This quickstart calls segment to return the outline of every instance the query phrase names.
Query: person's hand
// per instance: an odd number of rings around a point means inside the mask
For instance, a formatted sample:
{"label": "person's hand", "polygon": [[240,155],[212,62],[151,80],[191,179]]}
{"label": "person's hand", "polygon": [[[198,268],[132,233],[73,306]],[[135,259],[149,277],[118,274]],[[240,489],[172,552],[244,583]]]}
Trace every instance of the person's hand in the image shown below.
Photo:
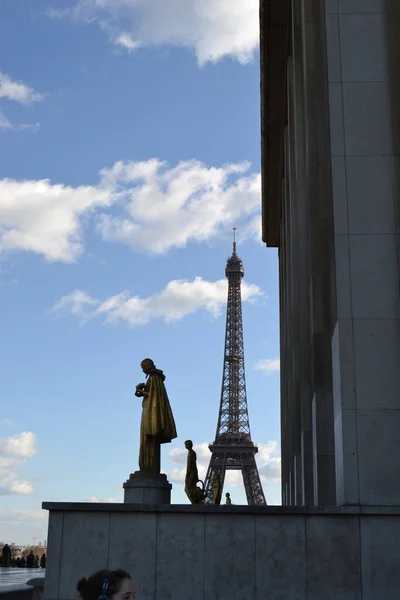
{"label": "person's hand", "polygon": [[144,391],[146,384],[144,383],[140,383],[136,385],[135,397],[142,397],[145,395]]}

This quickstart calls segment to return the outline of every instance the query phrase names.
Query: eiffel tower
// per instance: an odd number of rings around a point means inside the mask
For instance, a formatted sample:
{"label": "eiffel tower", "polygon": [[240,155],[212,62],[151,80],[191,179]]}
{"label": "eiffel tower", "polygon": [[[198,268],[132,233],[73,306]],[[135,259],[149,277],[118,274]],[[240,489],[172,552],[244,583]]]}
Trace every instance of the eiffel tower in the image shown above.
{"label": "eiffel tower", "polygon": [[215,440],[209,447],[212,454],[205,481],[205,504],[213,503],[213,488],[216,476],[220,476],[221,492],[224,485],[226,470],[241,470],[248,504],[253,505],[265,505],[266,503],[255,459],[258,449],[251,440],[246,391],[241,296],[241,279],[244,274],[243,262],[236,253],[236,227],[234,230],[233,255],[228,259],[225,273],[228,280],[228,295],[223,376],[219,414]]}

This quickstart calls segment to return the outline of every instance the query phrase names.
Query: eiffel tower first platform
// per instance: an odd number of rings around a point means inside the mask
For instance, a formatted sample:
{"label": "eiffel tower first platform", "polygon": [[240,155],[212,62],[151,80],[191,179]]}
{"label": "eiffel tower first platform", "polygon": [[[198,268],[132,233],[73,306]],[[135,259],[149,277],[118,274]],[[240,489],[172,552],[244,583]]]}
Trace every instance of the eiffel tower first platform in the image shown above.
{"label": "eiffel tower first platform", "polygon": [[241,470],[248,504],[253,505],[265,505],[266,503],[255,459],[258,449],[251,440],[246,391],[241,296],[241,280],[244,275],[243,261],[238,256],[236,250],[236,228],[234,230],[233,255],[228,259],[225,273],[228,280],[228,294],[224,357],[223,376],[219,414],[215,440],[209,447],[212,454],[205,481],[205,503],[210,504],[213,500],[213,489],[216,476],[220,477],[222,491],[227,470]]}

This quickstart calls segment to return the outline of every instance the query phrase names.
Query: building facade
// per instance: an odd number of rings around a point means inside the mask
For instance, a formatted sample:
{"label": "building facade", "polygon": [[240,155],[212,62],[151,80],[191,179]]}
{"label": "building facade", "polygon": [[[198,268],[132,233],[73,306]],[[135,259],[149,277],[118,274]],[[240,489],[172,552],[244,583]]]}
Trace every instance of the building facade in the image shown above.
{"label": "building facade", "polygon": [[261,37],[262,198],[263,239],[267,246],[279,247],[281,360],[282,490],[283,505],[400,505],[400,92],[400,0],[261,0],[260,15]]}

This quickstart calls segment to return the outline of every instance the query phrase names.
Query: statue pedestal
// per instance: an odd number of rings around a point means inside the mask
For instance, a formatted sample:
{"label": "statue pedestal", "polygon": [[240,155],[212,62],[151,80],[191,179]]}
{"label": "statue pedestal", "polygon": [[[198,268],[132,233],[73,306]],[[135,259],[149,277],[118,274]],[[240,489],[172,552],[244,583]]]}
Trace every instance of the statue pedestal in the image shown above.
{"label": "statue pedestal", "polygon": [[131,475],[129,479],[123,484],[124,492],[124,503],[135,504],[171,504],[171,493],[172,485],[169,483],[165,474],[153,475],[148,475],[138,471]]}

